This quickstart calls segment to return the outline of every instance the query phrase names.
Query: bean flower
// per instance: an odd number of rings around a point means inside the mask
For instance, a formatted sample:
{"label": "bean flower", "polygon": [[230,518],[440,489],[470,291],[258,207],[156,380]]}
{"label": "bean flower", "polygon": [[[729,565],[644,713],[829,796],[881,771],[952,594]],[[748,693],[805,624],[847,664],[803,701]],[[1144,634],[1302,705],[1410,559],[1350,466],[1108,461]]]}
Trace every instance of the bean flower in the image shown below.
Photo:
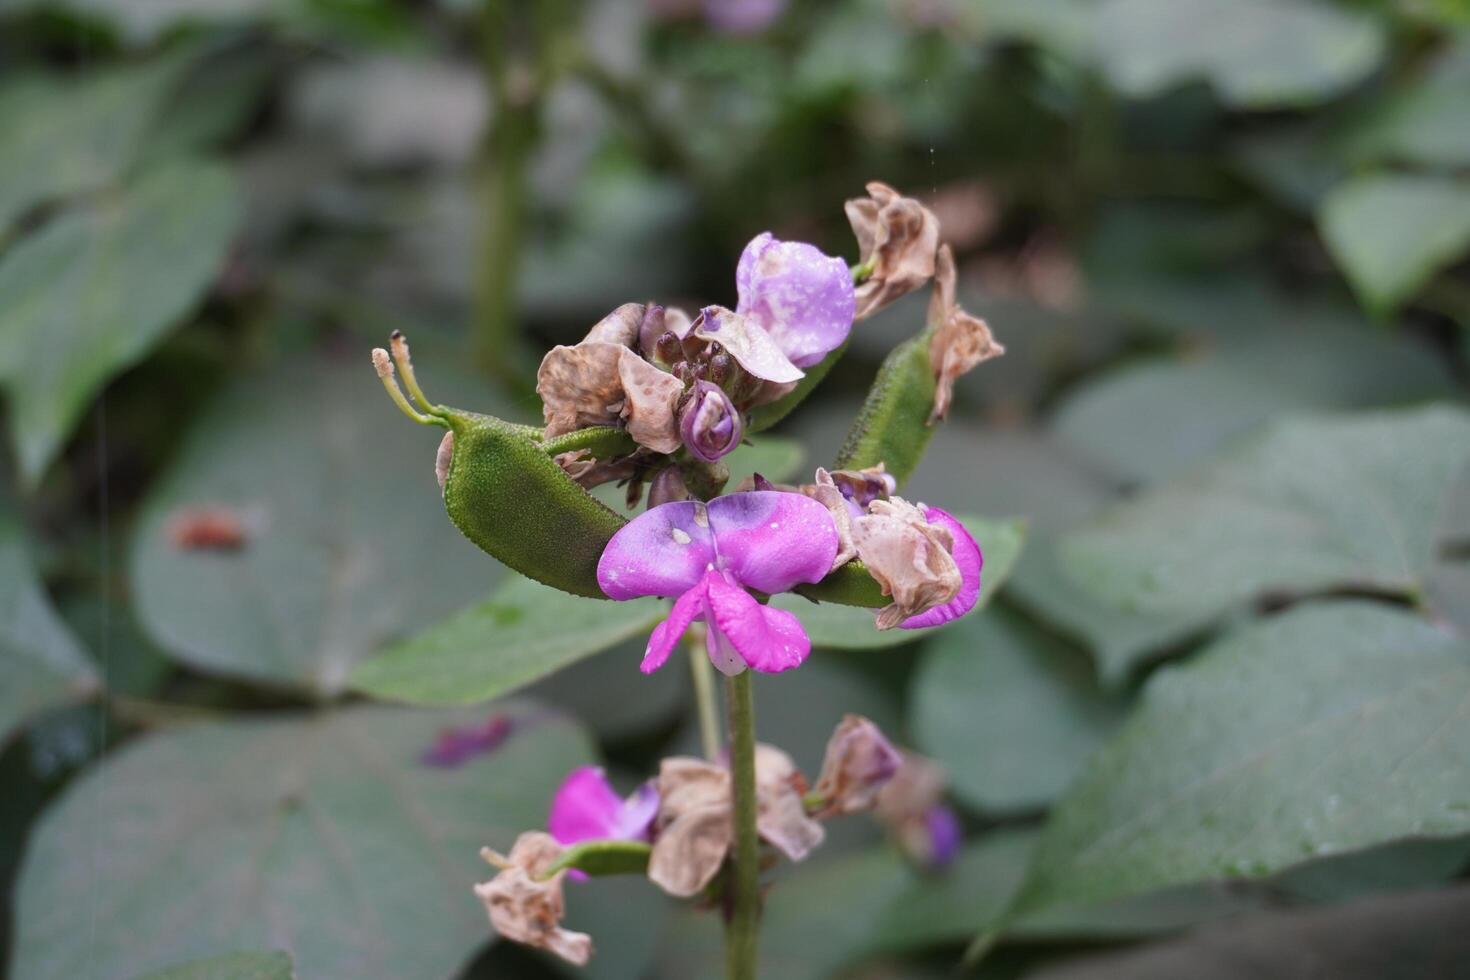
{"label": "bean flower", "polygon": [[548,820],[548,831],[563,846],[589,840],[646,840],[659,807],[659,796],[652,783],[644,783],[627,799],[621,798],[614,792],[601,767],[585,766],[574,770],[566,777],[554,797]]}
{"label": "bean flower", "polygon": [[640,668],[647,674],[660,668],[691,623],[706,623],[706,648],[712,664],[725,675],[737,675],[748,668],[773,674],[799,666],[810,652],[810,641],[795,614],[760,604],[749,590],[770,594],[784,592],[801,583],[816,583],[829,572],[839,544],[836,528],[826,507],[802,495],[777,491],[748,491],[723,496],[710,501],[676,501],[647,510],[612,536],[596,569],[599,586],[615,601],[655,595],[675,599],[670,616],[653,630]]}

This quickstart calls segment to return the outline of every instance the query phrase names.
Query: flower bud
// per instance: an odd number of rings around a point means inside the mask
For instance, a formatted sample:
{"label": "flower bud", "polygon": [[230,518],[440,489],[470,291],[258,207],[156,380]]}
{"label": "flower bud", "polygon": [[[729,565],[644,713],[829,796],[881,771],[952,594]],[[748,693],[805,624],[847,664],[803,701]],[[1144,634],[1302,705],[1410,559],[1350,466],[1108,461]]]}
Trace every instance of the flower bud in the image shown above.
{"label": "flower bud", "polygon": [[669,466],[660,471],[651,482],[648,497],[648,507],[652,508],[670,502],[688,499],[688,494],[682,474],[677,466]]}
{"label": "flower bud", "polygon": [[697,458],[705,462],[714,462],[732,451],[739,445],[743,432],[743,425],[738,410],[722,389],[708,381],[700,380],[696,382],[680,413],[680,433],[685,447]]}
{"label": "flower bud", "polygon": [[641,320],[636,337],[638,348],[647,356],[655,356],[658,342],[663,335],[668,332],[664,306],[650,303],[643,308]]}
{"label": "flower bud", "polygon": [[683,342],[677,334],[670,330],[666,330],[654,340],[653,355],[656,360],[669,365],[676,365],[682,362],[685,356]]}
{"label": "flower bud", "polygon": [[903,761],[902,756],[871,720],[858,715],[850,714],[845,716],[828,742],[821,771],[813,793],[821,802],[817,817],[854,813],[872,809],[882,788],[894,777]]}

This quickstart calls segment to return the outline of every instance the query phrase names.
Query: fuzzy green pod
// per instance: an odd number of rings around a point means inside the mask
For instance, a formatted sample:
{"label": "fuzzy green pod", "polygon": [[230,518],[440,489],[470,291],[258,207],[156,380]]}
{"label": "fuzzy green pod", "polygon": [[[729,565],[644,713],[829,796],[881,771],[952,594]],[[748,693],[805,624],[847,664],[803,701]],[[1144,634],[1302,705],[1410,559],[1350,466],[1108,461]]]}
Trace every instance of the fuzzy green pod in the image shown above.
{"label": "fuzzy green pod", "polygon": [[606,599],[596,580],[597,563],[609,539],[627,522],[570,479],[542,443],[527,436],[522,428],[489,416],[447,409],[443,413],[455,440],[443,491],[448,516],[467,538],[507,566],[541,583],[577,595]]}
{"label": "fuzzy green pod", "polygon": [[883,362],[861,410],[848,434],[835,463],[835,469],[861,469],[882,463],[901,486],[911,475],[921,459],[934,431],[929,421],[937,386],[928,351],[934,330],[931,326],[893,350]]}
{"label": "fuzzy green pod", "polygon": [[[435,462],[450,520],[470,541],[512,569],[543,584],[576,595],[607,599],[597,583],[596,568],[605,545],[626,522],[572,480],[554,458],[559,453],[585,450],[598,459],[630,451],[634,447],[625,432],[607,427],[589,428],[547,441],[540,429],[430,403],[417,381],[404,337],[395,330],[391,340],[392,355],[381,348],[373,351],[373,364],[389,396],[404,413],[418,423],[449,429]],[[396,379],[400,373],[407,398]]]}

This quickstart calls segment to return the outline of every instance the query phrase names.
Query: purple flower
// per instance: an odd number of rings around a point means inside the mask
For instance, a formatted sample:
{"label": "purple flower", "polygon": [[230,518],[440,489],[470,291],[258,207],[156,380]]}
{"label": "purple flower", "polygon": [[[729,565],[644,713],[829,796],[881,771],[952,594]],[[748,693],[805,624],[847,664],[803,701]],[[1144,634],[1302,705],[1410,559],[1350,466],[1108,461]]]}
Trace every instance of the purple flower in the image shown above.
{"label": "purple flower", "polygon": [[433,745],[421,756],[423,764],[444,768],[456,768],[474,757],[495,751],[513,732],[513,721],[507,716],[495,713],[484,722],[455,728],[445,728],[438,733]]}
{"label": "purple flower", "polygon": [[780,672],[800,665],[810,651],[810,641],[795,615],[760,604],[746,589],[772,594],[787,591],[797,584],[819,582],[829,571],[838,547],[837,529],[826,507],[801,495],[777,491],[750,491],[721,496],[707,503],[680,500],[645,511],[613,536],[598,563],[598,584],[611,599],[624,600],[646,596],[677,597],[669,617],[653,630],[640,669],[649,674],[662,666],[684,632],[696,620],[707,623],[707,652],[716,668],[732,676],[749,667],[762,672]]}
{"label": "purple flower", "polygon": [[739,446],[743,432],[743,424],[739,412],[727,394],[719,386],[704,380],[697,380],[680,413],[680,432],[685,447],[697,458],[708,463],[714,462]]}
{"label": "purple flower", "polygon": [[898,625],[904,629],[915,629],[936,626],[955,620],[969,612],[976,604],[980,591],[983,556],[977,542],[957,519],[944,510],[922,504],[923,514],[928,522],[948,529],[953,538],[952,556],[961,576],[961,586],[957,594],[950,601],[904,620]]}
{"label": "purple flower", "polygon": [[963,843],[963,832],[958,816],[951,808],[943,804],[936,804],[924,814],[923,825],[927,839],[923,863],[933,869],[945,868],[957,857]]}
{"label": "purple flower", "polygon": [[752,34],[762,31],[777,19],[786,8],[787,0],[705,0],[704,6],[707,20],[717,31],[733,34]]}
{"label": "purple flower", "polygon": [[737,311],[767,331],[791,362],[801,369],[815,365],[846,340],[853,322],[856,304],[851,272],[843,259],[828,256],[809,243],[777,241],[768,231],[757,236],[747,245],[738,262],[736,276],[738,295]]}
{"label": "purple flower", "polygon": [[561,784],[553,800],[548,820],[548,830],[559,843],[567,846],[586,840],[646,840],[659,806],[659,796],[651,782],[646,782],[624,801],[616,795],[599,766],[584,766],[572,771]]}

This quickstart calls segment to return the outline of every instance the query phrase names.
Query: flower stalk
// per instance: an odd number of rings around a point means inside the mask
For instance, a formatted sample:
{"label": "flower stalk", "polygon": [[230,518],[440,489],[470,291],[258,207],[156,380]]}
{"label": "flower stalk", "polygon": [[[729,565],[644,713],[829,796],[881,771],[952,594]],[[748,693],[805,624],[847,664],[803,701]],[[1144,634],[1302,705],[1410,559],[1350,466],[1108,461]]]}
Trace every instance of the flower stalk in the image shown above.
{"label": "flower stalk", "polygon": [[713,761],[718,757],[720,750],[719,716],[716,700],[713,672],[706,649],[705,630],[696,626],[691,628],[686,639],[703,752],[706,759]]}
{"label": "flower stalk", "polygon": [[729,720],[730,765],[733,783],[735,842],[728,897],[729,914],[726,929],[726,980],[753,980],[757,975],[760,909],[759,872],[759,846],[755,766],[755,729],[751,672],[747,670],[727,678],[727,701]]}

